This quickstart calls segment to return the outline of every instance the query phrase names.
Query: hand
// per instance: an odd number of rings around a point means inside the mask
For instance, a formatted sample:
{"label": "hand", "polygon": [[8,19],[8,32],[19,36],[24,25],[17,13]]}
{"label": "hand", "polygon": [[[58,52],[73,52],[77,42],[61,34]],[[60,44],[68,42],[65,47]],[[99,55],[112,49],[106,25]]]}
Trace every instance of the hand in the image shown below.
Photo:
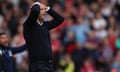
{"label": "hand", "polygon": [[40,13],[41,15],[45,15],[47,10],[48,10],[48,7],[45,5],[39,2],[35,2],[31,5],[33,6],[36,5],[36,4],[40,6]]}
{"label": "hand", "polygon": [[35,2],[31,5],[33,6],[36,5],[36,4],[40,6],[40,10],[47,10],[48,7],[45,5],[39,2]]}
{"label": "hand", "polygon": [[40,6],[40,2],[35,2],[31,5],[33,6],[36,5],[36,4]]}

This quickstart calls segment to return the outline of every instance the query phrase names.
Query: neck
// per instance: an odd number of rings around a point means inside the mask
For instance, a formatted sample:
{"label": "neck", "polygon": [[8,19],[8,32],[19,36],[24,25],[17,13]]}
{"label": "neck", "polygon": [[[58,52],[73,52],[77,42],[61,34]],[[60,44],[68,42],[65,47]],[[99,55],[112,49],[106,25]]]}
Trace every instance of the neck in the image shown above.
{"label": "neck", "polygon": [[41,25],[43,25],[43,21],[41,21],[37,20],[37,23]]}
{"label": "neck", "polygon": [[45,20],[41,18],[42,19],[37,19],[41,22],[43,22]]}
{"label": "neck", "polygon": [[38,19],[41,23],[42,22],[44,21],[44,18],[41,14]]}

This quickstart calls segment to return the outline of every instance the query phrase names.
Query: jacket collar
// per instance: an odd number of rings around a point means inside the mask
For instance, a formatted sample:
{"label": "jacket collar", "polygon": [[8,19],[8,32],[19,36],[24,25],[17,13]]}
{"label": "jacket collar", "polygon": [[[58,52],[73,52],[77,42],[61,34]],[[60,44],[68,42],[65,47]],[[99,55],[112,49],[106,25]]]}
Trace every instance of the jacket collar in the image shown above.
{"label": "jacket collar", "polygon": [[0,49],[6,49],[8,48],[2,45],[0,45]]}
{"label": "jacket collar", "polygon": [[43,24],[43,22],[40,22],[37,18],[37,22],[41,27]]}

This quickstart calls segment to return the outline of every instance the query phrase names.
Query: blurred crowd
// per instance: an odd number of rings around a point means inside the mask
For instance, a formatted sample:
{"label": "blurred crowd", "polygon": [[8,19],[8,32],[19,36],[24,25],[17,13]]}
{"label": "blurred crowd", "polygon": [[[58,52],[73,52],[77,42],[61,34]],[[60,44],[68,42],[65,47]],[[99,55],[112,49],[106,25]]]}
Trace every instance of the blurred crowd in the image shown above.
{"label": "blurred crowd", "polygon": [[[60,26],[50,31],[51,35],[51,44],[52,44],[54,71],[57,72],[120,72],[120,0],[41,0],[41,2],[51,6],[55,11],[64,16],[65,20]],[[31,5],[34,2],[31,0],[0,0],[0,32],[5,32],[9,34],[10,40],[10,45],[13,46],[19,46],[25,43],[23,35],[23,24],[29,14]],[[28,72],[28,55],[26,50],[25,52],[15,55],[14,54],[15,64],[15,68],[16,72]],[[47,21],[52,20],[50,16],[46,14],[45,20]]]}

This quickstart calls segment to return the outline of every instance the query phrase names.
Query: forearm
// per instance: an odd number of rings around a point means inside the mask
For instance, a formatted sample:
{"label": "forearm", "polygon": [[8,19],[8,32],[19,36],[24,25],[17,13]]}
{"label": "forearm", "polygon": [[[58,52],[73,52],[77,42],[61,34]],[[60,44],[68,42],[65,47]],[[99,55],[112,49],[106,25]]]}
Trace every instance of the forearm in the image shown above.
{"label": "forearm", "polygon": [[62,16],[56,12],[51,8],[50,7],[47,11],[48,14],[53,17],[54,20],[57,20],[61,22],[64,20],[63,16]]}
{"label": "forearm", "polygon": [[53,17],[53,20],[49,22],[48,28],[51,29],[55,28],[56,27],[61,24],[64,20],[64,18],[60,15],[50,8],[47,12],[49,15]]}
{"label": "forearm", "polygon": [[30,14],[25,23],[23,24],[26,25],[28,27],[32,27],[33,25],[36,21],[39,15],[40,11],[40,5],[38,4],[34,4],[31,9]]}
{"label": "forearm", "polygon": [[17,47],[13,47],[9,48],[11,49],[13,54],[22,52],[23,51],[27,49],[26,45],[22,45],[22,46]]}

